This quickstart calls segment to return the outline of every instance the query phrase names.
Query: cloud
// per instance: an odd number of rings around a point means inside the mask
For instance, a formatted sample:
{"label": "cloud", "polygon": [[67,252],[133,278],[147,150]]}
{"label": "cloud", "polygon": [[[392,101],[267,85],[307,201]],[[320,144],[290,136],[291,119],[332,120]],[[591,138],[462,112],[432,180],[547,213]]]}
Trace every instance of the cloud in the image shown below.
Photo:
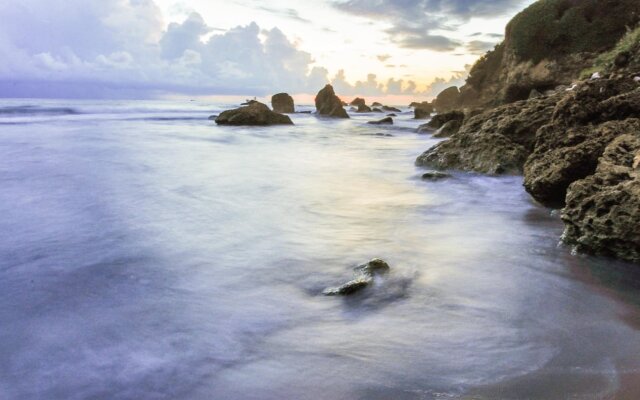
{"label": "cloud", "polygon": [[464,85],[467,77],[473,65],[465,65],[465,71],[454,71],[450,78],[437,78],[421,93],[424,95],[430,97],[436,96],[445,89],[452,86],[456,86],[460,87]]}
{"label": "cloud", "polygon": [[435,0],[341,0],[333,3],[336,8],[348,13],[390,23],[391,27],[386,30],[391,40],[400,46],[413,49],[427,49],[445,52],[454,50],[464,44],[459,41],[435,32],[442,31],[453,31],[461,24],[467,22],[473,17],[493,17],[506,15],[522,6],[528,0],[453,0],[449,1]]}
{"label": "cloud", "polygon": [[[86,96],[100,96],[100,87],[112,95],[121,87],[123,92],[129,92],[135,87],[141,97],[176,91],[187,94],[211,94],[266,95],[275,91],[306,92],[313,86],[326,83],[326,71],[311,67],[314,61],[309,53],[300,50],[278,29],[262,30],[255,22],[219,33],[209,26],[198,13],[192,12],[183,22],[170,24],[166,29],[160,11],[152,0],[104,0],[98,1],[72,0],[24,0],[18,5],[0,2],[0,58],[0,96],[20,96],[22,86],[31,95],[37,87],[33,82],[59,87],[58,83],[67,82],[76,86],[87,85]],[[204,42],[205,36],[214,33]]]}
{"label": "cloud", "polygon": [[[169,92],[190,95],[221,95],[225,94],[262,96],[281,91],[293,93],[315,93],[328,82],[332,82],[340,95],[420,94],[414,81],[391,79],[382,83],[373,73],[351,85],[346,79],[344,71],[340,71],[331,78],[327,69],[317,65],[310,53],[301,50],[279,28],[263,29],[255,22],[220,32],[208,25],[201,15],[190,9],[182,22],[165,25],[161,12],[152,0],[22,0],[18,5],[0,2],[0,84],[0,97],[28,96],[33,97],[155,97]],[[382,62],[389,60],[389,55],[381,54],[376,57]],[[296,17],[285,9],[291,17]]]}
{"label": "cloud", "polygon": [[304,18],[300,16],[297,10],[291,8],[281,9],[263,6],[257,8],[259,9],[274,14],[282,16],[295,21],[307,24],[312,22],[311,20]]}
{"label": "cloud", "polygon": [[496,42],[483,41],[479,40],[474,40],[467,43],[467,49],[471,54],[478,55],[482,55],[491,50],[496,46]]}

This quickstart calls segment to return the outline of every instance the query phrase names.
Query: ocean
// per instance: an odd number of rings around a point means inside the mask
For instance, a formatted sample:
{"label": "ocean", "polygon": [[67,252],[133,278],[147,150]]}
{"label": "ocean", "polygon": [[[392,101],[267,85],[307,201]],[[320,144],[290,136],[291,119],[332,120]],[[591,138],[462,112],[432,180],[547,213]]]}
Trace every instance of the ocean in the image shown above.
{"label": "ocean", "polygon": [[[414,159],[438,140],[414,132],[419,123],[405,107],[393,126],[368,125],[381,114],[356,114],[349,120],[322,119],[312,114],[292,114],[293,126],[255,127],[219,127],[207,117],[238,105],[181,101],[110,101],[0,100],[0,399],[335,399],[638,399],[640,394],[640,273],[630,264],[577,254],[558,242],[563,229],[559,214],[535,204],[523,190],[521,176],[492,177],[456,172],[450,179],[434,182],[421,180],[424,170],[414,166]],[[387,261],[392,270],[362,292],[349,297],[326,297],[322,290],[351,280],[353,267],[377,256]]]}

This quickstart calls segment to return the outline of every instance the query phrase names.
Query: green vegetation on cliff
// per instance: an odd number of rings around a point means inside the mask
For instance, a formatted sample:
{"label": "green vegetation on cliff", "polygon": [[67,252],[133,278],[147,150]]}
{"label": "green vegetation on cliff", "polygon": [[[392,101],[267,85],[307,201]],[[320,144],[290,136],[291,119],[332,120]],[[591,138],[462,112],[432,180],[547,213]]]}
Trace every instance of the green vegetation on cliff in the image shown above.
{"label": "green vegetation on cliff", "polygon": [[640,53],[640,25],[638,27],[627,32],[613,49],[603,53],[598,56],[595,61],[593,67],[585,70],[582,74],[583,78],[587,77],[596,72],[602,72],[611,70],[617,57],[622,54],[626,53],[632,57],[636,58],[628,61],[638,64],[640,62],[637,58]]}
{"label": "green vegetation on cliff", "polygon": [[640,1],[636,0],[539,0],[514,17],[506,28],[506,38],[508,45],[520,60],[538,62],[544,59],[551,59],[570,54],[586,52],[592,53],[606,50],[622,36],[628,28],[636,25],[640,15]]}

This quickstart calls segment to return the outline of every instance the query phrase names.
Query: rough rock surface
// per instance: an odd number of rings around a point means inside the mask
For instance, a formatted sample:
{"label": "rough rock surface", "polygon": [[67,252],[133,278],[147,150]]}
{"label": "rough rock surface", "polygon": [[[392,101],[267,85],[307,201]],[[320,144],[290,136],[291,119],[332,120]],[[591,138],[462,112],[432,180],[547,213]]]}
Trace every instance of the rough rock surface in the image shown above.
{"label": "rough rock surface", "polygon": [[465,120],[465,114],[460,111],[450,111],[452,112],[438,114],[433,117],[429,122],[420,127],[430,128],[434,130],[440,129],[443,126],[448,122],[453,121],[457,121],[461,123]]}
{"label": "rough rock surface", "polygon": [[389,265],[384,261],[380,259],[372,259],[372,260],[355,268],[354,269],[354,279],[338,287],[328,288],[323,291],[323,294],[328,296],[343,295],[350,295],[366,287],[372,283],[375,275],[381,275],[387,273],[390,269]]}
{"label": "rough rock surface", "polygon": [[447,122],[434,132],[432,136],[436,138],[447,138],[452,136],[456,134],[460,129],[462,125],[462,122],[458,120],[452,120]]}
{"label": "rough rock surface", "polygon": [[577,246],[579,250],[610,256],[614,256],[634,262],[640,262],[640,170],[633,162],[640,154],[640,131],[619,136],[607,146],[594,174],[584,179],[574,182],[569,188],[566,199],[566,206],[561,214],[566,227],[563,237],[566,242]]}
{"label": "rough rock surface", "polygon": [[501,106],[470,118],[464,122],[460,130],[449,139],[440,143],[428,150],[417,159],[416,165],[440,169],[455,169],[473,171],[491,174],[513,174],[522,173],[524,164],[532,150],[535,142],[536,131],[551,118],[557,98],[553,97],[545,97]]}
{"label": "rough rock surface", "polygon": [[332,86],[328,84],[318,93],[315,99],[315,103],[318,114],[331,117],[340,118],[350,118],[343,106],[343,102],[337,97]]}
{"label": "rough rock surface", "polygon": [[295,113],[294,100],[289,94],[285,93],[280,93],[272,96],[271,101],[272,107],[274,112],[285,114],[290,113]]}
{"label": "rough rock surface", "polygon": [[616,138],[627,133],[640,132],[640,119],[628,119],[623,121],[610,121],[597,126],[579,126],[567,128],[562,125],[548,125],[540,129],[538,133],[535,151],[527,161],[525,168],[525,188],[535,199],[545,205],[552,206],[561,206],[565,201],[567,189],[571,183],[593,174],[597,167],[599,158],[603,155],[606,147]]}
{"label": "rough rock surface", "polygon": [[392,117],[386,117],[382,119],[375,121],[369,121],[368,124],[379,125],[387,124],[391,125],[394,122]]}
{"label": "rough rock surface", "polygon": [[238,125],[263,126],[285,124],[292,125],[293,123],[289,117],[272,111],[264,104],[257,102],[253,102],[249,105],[232,110],[223,111],[215,120],[216,124],[223,125]]}

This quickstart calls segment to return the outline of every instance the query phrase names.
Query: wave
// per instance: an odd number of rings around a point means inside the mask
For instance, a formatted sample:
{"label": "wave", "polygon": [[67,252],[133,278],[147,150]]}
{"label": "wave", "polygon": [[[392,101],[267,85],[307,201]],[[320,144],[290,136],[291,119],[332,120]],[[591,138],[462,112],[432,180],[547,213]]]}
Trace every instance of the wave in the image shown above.
{"label": "wave", "polygon": [[81,114],[77,110],[67,107],[44,107],[29,105],[22,106],[14,106],[0,107],[0,116],[22,116],[45,115],[51,116],[52,115],[72,115]]}

